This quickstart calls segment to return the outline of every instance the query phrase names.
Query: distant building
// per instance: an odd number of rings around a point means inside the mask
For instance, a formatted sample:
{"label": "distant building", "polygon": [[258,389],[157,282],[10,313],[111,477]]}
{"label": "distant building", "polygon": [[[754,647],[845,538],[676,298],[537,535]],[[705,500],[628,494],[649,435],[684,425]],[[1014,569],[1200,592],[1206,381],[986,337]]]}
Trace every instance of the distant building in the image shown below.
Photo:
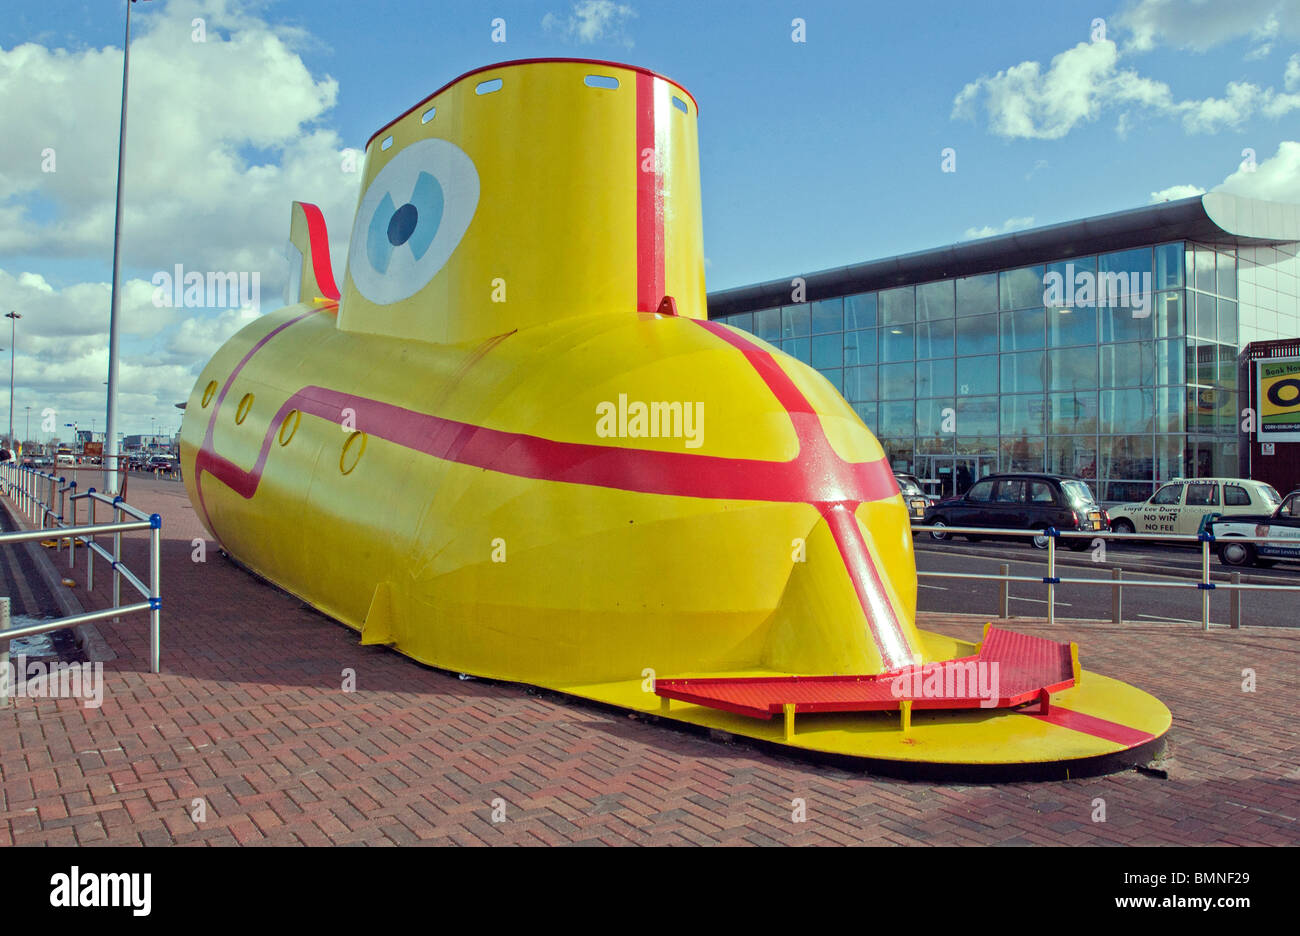
{"label": "distant building", "polygon": [[[1240,470],[1282,467],[1283,455],[1245,448],[1238,429],[1251,399],[1237,361],[1247,344],[1300,338],[1300,206],[1211,194],[843,267],[710,293],[708,317],[744,329],[821,371],[876,434],[893,469],[931,479],[943,494],[959,493],[992,470],[1042,470],[1083,476],[1108,502],[1147,497],[1158,482],[1177,476],[1233,476]],[[1282,400],[1291,401],[1300,381],[1283,375]],[[1282,486],[1300,481],[1287,473]]]}

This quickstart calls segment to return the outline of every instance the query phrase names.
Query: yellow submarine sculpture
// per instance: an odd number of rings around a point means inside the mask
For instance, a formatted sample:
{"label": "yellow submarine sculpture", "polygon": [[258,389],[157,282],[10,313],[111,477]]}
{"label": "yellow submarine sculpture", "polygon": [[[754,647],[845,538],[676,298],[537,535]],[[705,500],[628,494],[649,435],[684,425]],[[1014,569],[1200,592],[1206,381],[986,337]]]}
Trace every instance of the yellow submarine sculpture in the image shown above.
{"label": "yellow submarine sculpture", "polygon": [[[811,751],[891,762],[955,765],[1079,763],[1145,747],[1169,729],[1169,710],[1139,689],[1079,669],[1072,645],[1053,645],[1046,653],[1070,671],[992,707],[930,705],[911,689],[857,708],[789,695],[791,677],[868,680],[973,660],[977,647],[915,627],[916,579],[909,519],[881,446],[821,374],[751,335],[707,319],[695,100],[681,85],[639,67],[581,60],[534,60],[489,66],[456,79],[371,137],[341,295],[333,278],[323,217],[313,205],[293,203],[291,305],[251,322],[207,363],[187,404],[180,444],[188,493],[206,527],[233,558],[359,632],[362,644],[383,644],[436,667],[537,686]],[[709,695],[744,687],[761,682],[761,700],[748,707]]]}

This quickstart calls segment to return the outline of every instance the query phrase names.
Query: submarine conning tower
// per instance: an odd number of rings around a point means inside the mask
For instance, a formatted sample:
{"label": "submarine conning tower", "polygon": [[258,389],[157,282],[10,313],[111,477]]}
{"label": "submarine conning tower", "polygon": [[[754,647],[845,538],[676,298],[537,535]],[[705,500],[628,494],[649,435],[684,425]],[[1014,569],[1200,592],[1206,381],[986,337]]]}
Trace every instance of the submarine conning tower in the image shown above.
{"label": "submarine conning tower", "polygon": [[338,320],[339,329],[442,343],[474,342],[557,319],[598,313],[659,311],[670,296],[680,317],[706,318],[696,102],[683,87],[646,69],[591,60],[539,59],[495,64],[460,76],[375,133],[367,143],[362,192],[353,228]]}

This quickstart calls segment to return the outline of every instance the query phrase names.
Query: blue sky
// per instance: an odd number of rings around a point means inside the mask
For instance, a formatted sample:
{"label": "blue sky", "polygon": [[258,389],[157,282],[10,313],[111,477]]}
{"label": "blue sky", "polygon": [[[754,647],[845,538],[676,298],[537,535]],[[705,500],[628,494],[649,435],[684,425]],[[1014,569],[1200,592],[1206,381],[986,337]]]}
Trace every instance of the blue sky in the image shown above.
{"label": "blue sky", "polygon": [[[698,100],[708,286],[717,289],[950,243],[973,236],[1096,215],[1224,185],[1258,197],[1300,200],[1300,4],[1291,0],[1203,4],[1193,0],[1134,0],[1109,4],[1040,3],[615,2],[611,0],[464,3],[153,0],[135,5],[140,54],[133,55],[132,144],[150,148],[129,162],[128,193],[158,206],[128,220],[124,276],[146,282],[173,260],[223,269],[265,268],[263,286],[281,284],[285,271],[249,252],[285,240],[290,197],[323,204],[340,268],[357,190],[310,166],[333,159],[341,147],[361,148],[374,130],[458,74],[494,61],[541,56],[586,56],[645,65],[682,83]],[[104,326],[54,329],[25,372],[39,373],[26,394],[58,399],[61,411],[94,412],[95,335],[106,329],[107,313],[88,286],[108,281],[111,255],[111,190],[115,156],[122,3],[57,2],[14,5],[0,24],[0,91],[26,149],[0,143],[0,230],[0,303],[48,301],[50,322],[71,314]],[[142,379],[126,409],[130,419],[170,418],[211,345],[233,330],[230,317],[188,308],[170,316],[143,311],[124,344]],[[238,181],[265,165],[279,180],[264,190],[284,203],[240,210]],[[4,163],[34,159],[48,139],[60,147],[59,189]],[[205,176],[168,162],[169,150],[206,167],[204,128],[213,128],[212,152],[229,156],[219,175]],[[73,122],[18,102],[48,90],[60,77]],[[193,15],[205,17],[209,53],[224,42],[228,59],[204,59],[182,41]],[[61,370],[57,336],[81,335]],[[239,89],[222,72],[247,55]],[[492,19],[506,20],[506,43],[491,42]],[[940,171],[945,146],[956,150],[956,173]],[[186,209],[182,189],[215,191]],[[65,398],[58,380],[83,382],[80,393]],[[270,87],[292,87],[292,103],[271,98]],[[1246,148],[1255,152],[1258,172],[1239,168]],[[806,42],[792,42],[793,19],[806,23]],[[196,218],[211,215],[200,236]]]}

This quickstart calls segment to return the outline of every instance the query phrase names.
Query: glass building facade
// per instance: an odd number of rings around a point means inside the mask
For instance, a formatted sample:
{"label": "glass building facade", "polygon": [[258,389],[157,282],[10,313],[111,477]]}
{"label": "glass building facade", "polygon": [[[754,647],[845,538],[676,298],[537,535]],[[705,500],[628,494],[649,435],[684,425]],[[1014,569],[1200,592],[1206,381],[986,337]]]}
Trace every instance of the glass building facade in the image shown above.
{"label": "glass building facade", "polygon": [[[961,493],[976,479],[994,471],[1029,470],[1076,475],[1090,481],[1103,501],[1145,499],[1159,482],[1177,476],[1235,476],[1238,472],[1238,352],[1256,323],[1255,309],[1241,307],[1237,247],[1178,240],[729,314],[720,320],[749,332],[816,368],[838,389],[880,441],[893,468],[929,480],[940,494]],[[1295,243],[1276,250],[1274,271],[1295,294]],[[1094,294],[1054,292],[1050,286],[1092,283]],[[1111,284],[1106,296],[1095,296],[1100,283]],[[1123,281],[1136,287],[1132,293],[1114,287]]]}

